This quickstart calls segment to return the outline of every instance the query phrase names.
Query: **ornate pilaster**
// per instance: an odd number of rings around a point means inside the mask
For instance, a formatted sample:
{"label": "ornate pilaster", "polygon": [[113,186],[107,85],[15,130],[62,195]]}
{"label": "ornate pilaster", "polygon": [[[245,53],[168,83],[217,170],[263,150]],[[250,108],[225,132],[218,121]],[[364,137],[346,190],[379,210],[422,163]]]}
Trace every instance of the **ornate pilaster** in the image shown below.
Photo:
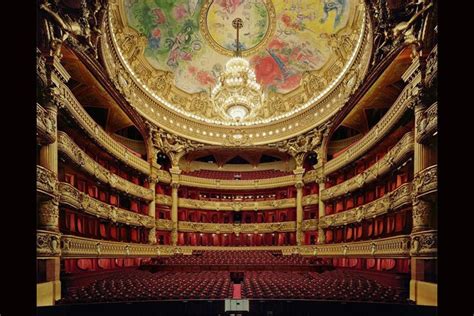
{"label": "ornate pilaster", "polygon": [[301,245],[303,242],[303,233],[302,229],[303,215],[303,204],[302,206],[303,190],[304,184],[302,180],[305,169],[301,168],[297,168],[294,172],[296,180],[295,186],[296,188],[296,237],[297,245]]}
{"label": "ornate pilaster", "polygon": [[[319,220],[318,223],[318,244],[322,244],[325,243],[325,237],[324,230],[323,228],[319,226]],[[325,188],[325,186],[324,177],[319,177],[317,180],[319,192],[318,191],[318,196],[321,197],[322,192]],[[325,205],[324,201],[320,198],[319,199],[319,213],[318,211],[319,216],[317,217],[321,218],[325,216]]]}
{"label": "ornate pilaster", "polygon": [[172,178],[171,186],[172,190],[172,200],[171,219],[173,227],[171,234],[171,243],[174,247],[177,245],[178,227],[178,206],[179,202],[178,198],[179,178],[181,171],[178,167],[172,167],[170,171]]}
{"label": "ornate pilaster", "polygon": [[[152,190],[153,194],[153,199],[150,201],[149,206],[149,211],[148,215],[154,219],[156,218],[156,183],[158,182],[158,178],[152,174],[148,179],[149,183],[149,188]],[[148,242],[151,244],[156,244],[157,241],[156,236],[156,227],[152,227],[149,231]],[[157,225],[156,224],[154,220],[155,226]]]}

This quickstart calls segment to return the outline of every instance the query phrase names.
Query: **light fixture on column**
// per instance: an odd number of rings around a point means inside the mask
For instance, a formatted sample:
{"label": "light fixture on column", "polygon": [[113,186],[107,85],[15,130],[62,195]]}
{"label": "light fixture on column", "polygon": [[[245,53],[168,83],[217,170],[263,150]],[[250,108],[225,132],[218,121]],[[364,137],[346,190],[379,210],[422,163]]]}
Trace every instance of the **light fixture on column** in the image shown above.
{"label": "light fixture on column", "polygon": [[256,76],[248,61],[241,57],[239,38],[239,31],[243,25],[242,19],[237,18],[232,21],[233,26],[236,30],[237,38],[235,55],[226,63],[224,71],[221,73],[217,83],[212,90],[211,97],[214,106],[223,117],[232,119],[237,122],[240,122],[255,116],[257,109],[263,104],[264,98],[261,85],[256,80]]}

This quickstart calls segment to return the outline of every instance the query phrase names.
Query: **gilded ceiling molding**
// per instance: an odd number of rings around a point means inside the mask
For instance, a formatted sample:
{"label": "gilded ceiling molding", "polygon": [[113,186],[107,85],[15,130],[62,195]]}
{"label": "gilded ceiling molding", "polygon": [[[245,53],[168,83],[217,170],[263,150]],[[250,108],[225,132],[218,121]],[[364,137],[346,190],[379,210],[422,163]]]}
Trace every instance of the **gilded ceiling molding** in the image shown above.
{"label": "gilded ceiling molding", "polygon": [[369,184],[390,171],[399,164],[405,161],[410,156],[414,149],[414,133],[411,131],[404,135],[401,139],[392,149],[373,165],[359,174],[341,183],[321,191],[321,200],[326,201],[340,196],[361,188],[368,184]]}
{"label": "gilded ceiling molding", "polygon": [[260,189],[275,188],[291,186],[295,185],[295,175],[289,175],[278,177],[266,179],[250,180],[233,180],[211,179],[180,174],[179,177],[179,183],[184,186],[192,187],[213,189],[217,188],[221,189],[238,190],[245,190]]}
{"label": "gilded ceiling molding", "polygon": [[419,232],[413,233],[411,235],[411,244],[410,255],[416,257],[437,257],[437,250],[438,244],[437,235],[437,230],[427,230]]}
{"label": "gilded ceiling molding", "polygon": [[420,115],[416,121],[416,131],[417,135],[416,140],[418,143],[422,143],[426,141],[431,137],[432,137],[435,132],[437,132],[438,126],[438,105],[436,101]]}
{"label": "gilded ceiling molding", "polygon": [[155,221],[152,217],[119,208],[114,206],[100,201],[91,197],[87,194],[81,192],[68,183],[59,182],[60,202],[61,204],[65,204],[79,210],[81,210],[88,214],[96,216],[101,218],[108,219],[115,223],[116,222],[134,226],[142,226],[146,228],[151,228],[155,227]]}
{"label": "gilded ceiling molding", "polygon": [[324,216],[319,219],[319,227],[324,228],[347,225],[348,224],[360,222],[364,220],[373,218],[377,216],[382,215],[406,205],[410,205],[412,202],[412,183],[405,183],[394,191],[391,192],[378,199],[364,205],[349,210],[334,214]]}
{"label": "gilded ceiling molding", "polygon": [[188,232],[211,233],[221,234],[222,233],[239,235],[240,234],[272,233],[277,232],[294,232],[296,229],[296,223],[293,221],[282,222],[266,223],[244,224],[233,224],[211,223],[194,222],[178,221],[178,232]]}
{"label": "gilded ceiling molding", "polygon": [[299,247],[299,254],[304,255],[310,255],[320,257],[352,257],[359,258],[363,257],[368,258],[381,258],[385,257],[394,258],[406,258],[410,257],[410,235],[403,235],[380,239],[348,243],[324,244],[308,246],[303,246]]}
{"label": "gilded ceiling molding", "polygon": [[[168,256],[176,254],[180,254],[191,255],[194,250],[214,250],[225,251],[248,250],[257,250],[282,251],[283,255],[287,255],[298,254],[308,256],[326,257],[369,258],[410,258],[410,235],[397,236],[381,239],[349,243],[312,245],[308,246],[256,246],[252,247],[244,246],[229,247],[219,246],[168,246],[118,242],[93,239],[69,235],[56,235],[60,240],[60,258],[107,258],[126,257],[130,258],[139,257],[145,257]],[[50,247],[56,247],[49,242],[41,241],[37,243],[37,255],[42,256],[39,254],[51,253]],[[51,232],[42,231],[38,231],[37,236],[41,236],[40,238],[48,240],[54,239]],[[432,243],[424,242],[426,248]],[[56,249],[53,253],[57,253]]]}
{"label": "gilded ceiling molding", "polygon": [[[101,49],[107,71],[117,88],[121,90],[133,108],[155,125],[183,137],[208,144],[229,146],[262,145],[292,137],[310,129],[327,120],[337,112],[346,102],[348,98],[360,84],[367,70],[370,56],[367,52],[371,50],[371,27],[366,18],[363,2],[357,3],[352,28],[362,30],[358,32],[339,35],[341,41],[350,41],[356,52],[345,63],[335,58],[334,63],[322,72],[328,83],[324,91],[316,90],[319,78],[307,73],[300,88],[313,93],[311,98],[303,91],[296,90],[275,99],[270,96],[268,106],[284,105],[284,114],[276,114],[283,117],[269,124],[243,125],[228,126],[223,123],[216,124],[212,123],[213,112],[197,114],[193,111],[208,111],[212,109],[208,104],[208,98],[202,93],[188,95],[174,86],[170,77],[161,71],[161,75],[149,65],[143,63],[143,59],[135,53],[119,48],[124,45],[131,48],[143,46],[142,42],[137,39],[124,42],[128,36],[133,36],[133,31],[125,26],[123,9],[121,1],[111,1],[103,33]],[[160,77],[163,84],[159,88],[155,84],[149,87],[147,80]],[[335,82],[333,78],[341,71],[345,72]],[[276,109],[267,113],[279,113]]]}
{"label": "gilded ceiling molding", "polygon": [[53,114],[38,104],[37,103],[36,110],[37,142],[44,145],[52,143],[56,140],[56,120]]}
{"label": "gilded ceiling molding", "polygon": [[95,143],[123,163],[145,175],[150,175],[150,163],[134,155],[124,146],[116,141],[103,130],[89,115],[70,90],[64,83],[59,88],[60,93],[59,97],[62,102],[62,107],[69,115],[86,133],[89,137],[93,139]]}
{"label": "gilded ceiling molding", "polygon": [[409,108],[413,109],[417,100],[417,93],[416,89],[412,84],[407,84],[400,94],[397,99],[378,123],[362,138],[355,144],[353,146],[337,157],[329,161],[325,164],[324,173],[328,175],[353,162],[375,146],[392,128]]}
{"label": "gilded ceiling molding", "polygon": [[36,187],[37,191],[48,196],[52,197],[57,196],[58,192],[58,184],[56,174],[48,169],[38,165],[36,167]]}
{"label": "gilded ceiling molding", "polygon": [[437,169],[437,165],[434,165],[424,169],[415,175],[413,180],[414,190],[414,194],[417,198],[421,197],[437,192],[438,185],[437,176],[438,178]]}
{"label": "gilded ceiling molding", "polygon": [[76,164],[92,176],[103,183],[110,185],[114,189],[118,190],[124,193],[147,201],[152,201],[154,192],[152,190],[133,183],[123,178],[116,175],[91,158],[81,149],[73,141],[66,133],[59,131],[58,134],[58,150],[64,154]]}

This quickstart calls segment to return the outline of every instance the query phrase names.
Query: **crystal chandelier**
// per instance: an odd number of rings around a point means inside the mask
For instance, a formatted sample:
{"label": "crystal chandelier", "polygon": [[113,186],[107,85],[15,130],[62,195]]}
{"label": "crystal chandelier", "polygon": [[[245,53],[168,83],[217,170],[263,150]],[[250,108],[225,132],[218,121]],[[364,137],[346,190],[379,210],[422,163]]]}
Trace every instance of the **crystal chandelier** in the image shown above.
{"label": "crystal chandelier", "polygon": [[238,122],[254,117],[257,109],[263,104],[264,96],[261,86],[256,81],[256,76],[248,61],[240,56],[239,37],[239,31],[243,24],[241,18],[237,18],[232,21],[232,26],[236,29],[237,35],[237,46],[235,56],[226,63],[224,71],[221,73],[217,83],[211,91],[211,99],[215,107],[222,116]]}

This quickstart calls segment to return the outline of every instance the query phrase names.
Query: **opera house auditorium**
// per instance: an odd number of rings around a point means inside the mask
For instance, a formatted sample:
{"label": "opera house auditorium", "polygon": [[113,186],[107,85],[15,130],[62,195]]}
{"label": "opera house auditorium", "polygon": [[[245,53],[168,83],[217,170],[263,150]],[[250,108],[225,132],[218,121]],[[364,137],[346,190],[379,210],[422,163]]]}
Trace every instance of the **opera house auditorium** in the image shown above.
{"label": "opera house auditorium", "polygon": [[327,313],[334,315],[436,315],[438,302],[437,223],[437,54],[438,0],[37,0],[36,87],[36,222],[36,283],[38,315],[112,315],[142,315],[151,310],[154,315],[309,315]]}

